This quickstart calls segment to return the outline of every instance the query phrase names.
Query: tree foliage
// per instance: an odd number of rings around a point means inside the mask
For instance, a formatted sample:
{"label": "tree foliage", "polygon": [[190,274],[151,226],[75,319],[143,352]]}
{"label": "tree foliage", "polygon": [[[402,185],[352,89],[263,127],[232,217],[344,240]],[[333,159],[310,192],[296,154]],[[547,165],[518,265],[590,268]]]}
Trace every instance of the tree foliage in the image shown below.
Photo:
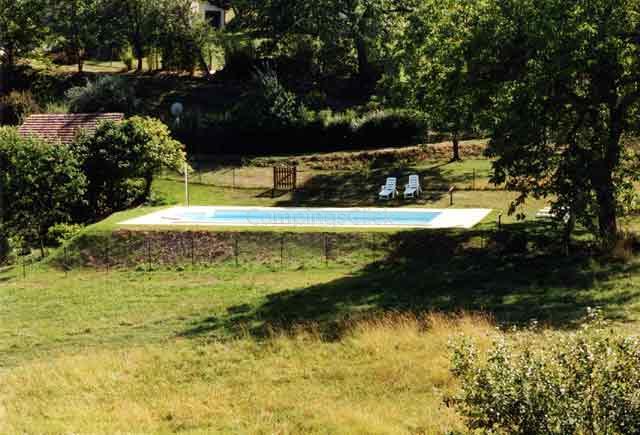
{"label": "tree foliage", "polygon": [[239,0],[232,3],[237,15],[237,26],[254,31],[256,36],[272,38],[274,42],[286,40],[293,36],[305,35],[315,38],[321,42],[321,61],[324,70],[328,72],[345,64],[352,65],[362,83],[369,86],[375,83],[379,68],[398,39],[390,35],[399,35],[403,29],[402,18],[415,1],[382,0]]}
{"label": "tree foliage", "polygon": [[578,332],[546,333],[539,334],[527,331],[508,338],[501,336],[496,338],[492,347],[486,354],[466,339],[454,346],[453,372],[462,381],[462,392],[454,401],[458,409],[466,418],[471,429],[481,429],[482,433],[523,435],[532,434],[636,434],[640,432],[640,402],[637,397],[640,386],[640,340],[636,337],[627,337],[603,328],[601,322],[588,324]]}
{"label": "tree foliage", "polygon": [[567,2],[563,0],[492,0],[484,3],[473,24],[474,31],[466,50],[470,66],[469,77],[485,110],[484,124],[491,136],[489,155],[496,158],[494,181],[521,192],[520,203],[529,195],[555,199],[556,209],[569,209],[590,227],[595,222],[594,230],[607,246],[616,238],[622,188],[628,186],[631,150],[625,147],[624,138],[638,131],[638,103],[640,96],[640,2],[633,0],[594,0],[587,2]]}
{"label": "tree foliage", "polygon": [[428,115],[432,128],[442,132],[451,133],[453,144],[452,160],[460,160],[459,141],[462,135],[473,130],[474,122],[473,87],[468,79],[468,66],[465,50],[472,31],[472,19],[477,10],[468,3],[455,0],[429,0],[422,2],[414,8],[408,18],[409,24],[396,59],[396,65],[391,85],[400,96],[401,101],[395,102],[414,108],[418,108]]}
{"label": "tree foliage", "polygon": [[69,108],[72,113],[122,112],[128,114],[134,112],[138,104],[134,90],[125,78],[116,76],[102,76],[93,81],[87,81],[86,85],[71,88],[65,93],[69,103]]}
{"label": "tree foliage", "polygon": [[51,28],[58,38],[62,46],[73,54],[78,68],[78,72],[82,73],[87,50],[93,48],[97,45],[100,31],[100,24],[102,13],[101,9],[103,4],[101,0],[51,0]]}
{"label": "tree foliage", "polygon": [[46,28],[43,24],[42,19],[45,0],[0,0],[0,61],[2,69],[0,73],[0,94],[10,90],[10,74],[17,61],[33,52],[42,43],[47,32]]}
{"label": "tree foliage", "polygon": [[82,172],[79,157],[71,147],[61,144],[47,144],[38,139],[24,138],[19,135],[16,129],[6,127],[0,129],[0,222],[0,233],[18,236],[29,242],[43,244],[49,228],[58,223],[70,222],[75,209],[82,203],[86,185],[86,178]]}
{"label": "tree foliage", "polygon": [[83,169],[88,178],[88,197],[89,209],[94,217],[103,217],[112,213],[143,202],[149,198],[154,175],[164,167],[182,171],[186,162],[186,155],[183,149],[183,145],[171,138],[168,127],[157,119],[143,117],[133,117],[123,122],[108,122],[101,125],[94,136],[79,138],[78,145],[84,155]]}

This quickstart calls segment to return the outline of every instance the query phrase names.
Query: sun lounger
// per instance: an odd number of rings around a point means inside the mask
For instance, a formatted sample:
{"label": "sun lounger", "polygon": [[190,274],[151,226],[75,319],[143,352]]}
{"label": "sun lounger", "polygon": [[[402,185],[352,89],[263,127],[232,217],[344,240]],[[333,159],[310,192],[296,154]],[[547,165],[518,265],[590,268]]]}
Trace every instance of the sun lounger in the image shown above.
{"label": "sun lounger", "polygon": [[420,183],[420,179],[418,175],[410,175],[408,184],[405,186],[404,197],[406,199],[412,198],[414,199],[418,197],[422,192]]}
{"label": "sun lounger", "polygon": [[395,198],[397,194],[397,179],[392,177],[387,178],[385,185],[381,186],[381,189],[379,193],[379,198],[385,200],[389,200]]}

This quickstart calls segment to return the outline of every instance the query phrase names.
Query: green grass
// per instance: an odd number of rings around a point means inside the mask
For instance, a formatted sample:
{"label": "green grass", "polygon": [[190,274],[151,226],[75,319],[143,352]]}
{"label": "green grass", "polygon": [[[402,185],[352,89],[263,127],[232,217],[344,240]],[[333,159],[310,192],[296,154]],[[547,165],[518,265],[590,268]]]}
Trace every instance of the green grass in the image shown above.
{"label": "green grass", "polygon": [[[323,171],[304,169],[301,189],[293,194],[285,194],[272,197],[270,187],[272,173],[270,169],[246,167],[236,171],[236,185],[241,187],[233,188],[229,178],[233,176],[230,168],[216,168],[192,176],[189,191],[189,204],[194,205],[240,206],[363,207],[369,206],[384,207],[470,208],[488,208],[495,211],[483,221],[485,227],[494,227],[499,213],[503,215],[502,222],[506,224],[517,222],[514,216],[509,216],[508,209],[518,194],[490,188],[488,180],[491,162],[487,160],[469,160],[457,163],[427,162],[416,166],[387,169],[375,169],[364,171]],[[388,202],[380,202],[377,198],[377,193],[386,176],[397,176],[401,181],[413,173],[421,173],[426,191],[421,200],[413,201],[396,200]],[[156,180],[153,190],[156,196],[164,199],[168,205],[186,204],[183,180],[179,176],[165,175]],[[152,212],[158,209],[148,208],[118,214],[99,224],[96,228],[113,229],[118,227],[117,223]],[[530,220],[534,220],[536,212],[547,205],[548,201],[531,199],[519,210]],[[453,194],[453,206],[447,190],[451,185],[461,188]],[[301,231],[295,228],[273,228],[272,231]],[[326,231],[326,228],[304,229],[304,231]],[[237,231],[241,228],[227,228],[228,231]],[[478,190],[467,190],[474,184]],[[474,169],[476,173],[475,183],[472,178]],[[338,229],[330,231],[345,232]]]}
{"label": "green grass", "polygon": [[[141,433],[327,433],[442,433],[448,430],[463,430],[463,421],[443,400],[458,388],[449,370],[449,339],[463,332],[486,342],[493,328],[481,317],[464,317],[456,322],[436,316],[423,323],[415,313],[434,311],[443,313],[484,312],[502,324],[527,324],[532,318],[560,330],[577,326],[589,307],[597,306],[615,323],[636,331],[640,314],[640,262],[600,263],[583,256],[563,257],[534,250],[529,254],[501,254],[479,246],[464,233],[441,234],[438,241],[428,232],[392,236],[392,251],[385,262],[346,264],[334,261],[309,267],[243,262],[238,268],[225,262],[212,267],[123,270],[72,270],[67,273],[41,265],[28,268],[24,277],[20,267],[0,271],[0,431],[7,433],[101,433],[126,431],[133,427]],[[455,240],[463,244],[449,247],[445,242]]]}

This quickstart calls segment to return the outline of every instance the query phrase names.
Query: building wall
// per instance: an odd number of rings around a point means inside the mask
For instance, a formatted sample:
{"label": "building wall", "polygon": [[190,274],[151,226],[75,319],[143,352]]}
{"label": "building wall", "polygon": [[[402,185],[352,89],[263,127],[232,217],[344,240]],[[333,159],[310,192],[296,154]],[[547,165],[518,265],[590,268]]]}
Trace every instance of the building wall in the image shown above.
{"label": "building wall", "polygon": [[228,23],[233,17],[233,12],[230,10],[226,10],[218,7],[212,4],[205,0],[194,0],[194,7],[202,14],[203,18],[207,12],[210,11],[214,12],[215,11],[220,12],[222,17],[221,24],[223,28]]}

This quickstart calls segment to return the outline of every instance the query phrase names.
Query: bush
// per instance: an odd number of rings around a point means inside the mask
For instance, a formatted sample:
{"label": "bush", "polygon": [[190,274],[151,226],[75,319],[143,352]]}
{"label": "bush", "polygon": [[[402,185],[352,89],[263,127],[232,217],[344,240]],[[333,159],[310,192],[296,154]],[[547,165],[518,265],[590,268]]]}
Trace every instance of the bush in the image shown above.
{"label": "bush", "polygon": [[454,401],[472,429],[480,429],[489,433],[524,434],[544,433],[549,434],[634,434],[640,432],[640,339],[616,334],[610,330],[596,327],[592,324],[577,332],[535,334],[531,332],[507,339],[503,336],[496,340],[485,361],[472,343],[464,340],[454,348],[453,373],[462,380],[462,394]]}
{"label": "bush", "polygon": [[12,125],[19,125],[23,123],[26,118],[30,115],[41,111],[40,107],[32,95],[29,91],[13,91],[0,99],[1,118],[5,124]]}
{"label": "bush", "polygon": [[11,237],[19,236],[31,245],[45,246],[48,229],[57,223],[70,221],[75,209],[81,206],[87,180],[82,172],[79,157],[72,147],[61,144],[53,146],[35,138],[22,138],[14,128],[0,128],[0,182],[3,187],[3,202],[10,205],[11,213],[5,213],[4,220],[5,232]]}
{"label": "bush", "polygon": [[355,126],[356,136],[356,142],[363,147],[372,148],[389,146],[387,147],[404,146],[422,142],[425,138],[427,131],[427,127],[425,118],[416,112],[395,110],[380,110],[367,114],[357,121]]}
{"label": "bush", "polygon": [[66,96],[69,102],[69,112],[76,113],[115,112],[134,113],[137,105],[134,90],[124,78],[115,76],[105,76],[97,78],[94,82],[88,81],[85,86],[73,87],[66,92]]}
{"label": "bush", "polygon": [[187,158],[182,144],[172,138],[168,127],[159,120],[143,117],[133,117],[123,122],[108,122],[99,126],[94,136],[78,138],[77,147],[83,150],[84,158],[83,172],[88,176],[88,197],[89,209],[92,215],[85,218],[91,219],[103,217],[136,204],[143,204],[149,197],[154,175],[164,167],[182,171]]}
{"label": "bush", "polygon": [[263,70],[257,70],[254,76],[254,80],[256,84],[256,90],[247,96],[235,109],[235,117],[243,126],[254,129],[262,129],[275,130],[291,128],[302,121],[304,108],[297,100],[295,94],[285,89],[279,80],[275,71],[269,68]]}
{"label": "bush", "polygon": [[252,40],[244,40],[234,36],[226,37],[222,42],[224,46],[224,58],[225,66],[221,72],[220,76],[227,78],[238,80],[245,80],[252,77],[258,64],[258,54]]}
{"label": "bush", "polygon": [[53,226],[48,230],[48,245],[53,246],[61,246],[70,240],[81,232],[84,226],[77,224],[71,224],[61,223]]}

